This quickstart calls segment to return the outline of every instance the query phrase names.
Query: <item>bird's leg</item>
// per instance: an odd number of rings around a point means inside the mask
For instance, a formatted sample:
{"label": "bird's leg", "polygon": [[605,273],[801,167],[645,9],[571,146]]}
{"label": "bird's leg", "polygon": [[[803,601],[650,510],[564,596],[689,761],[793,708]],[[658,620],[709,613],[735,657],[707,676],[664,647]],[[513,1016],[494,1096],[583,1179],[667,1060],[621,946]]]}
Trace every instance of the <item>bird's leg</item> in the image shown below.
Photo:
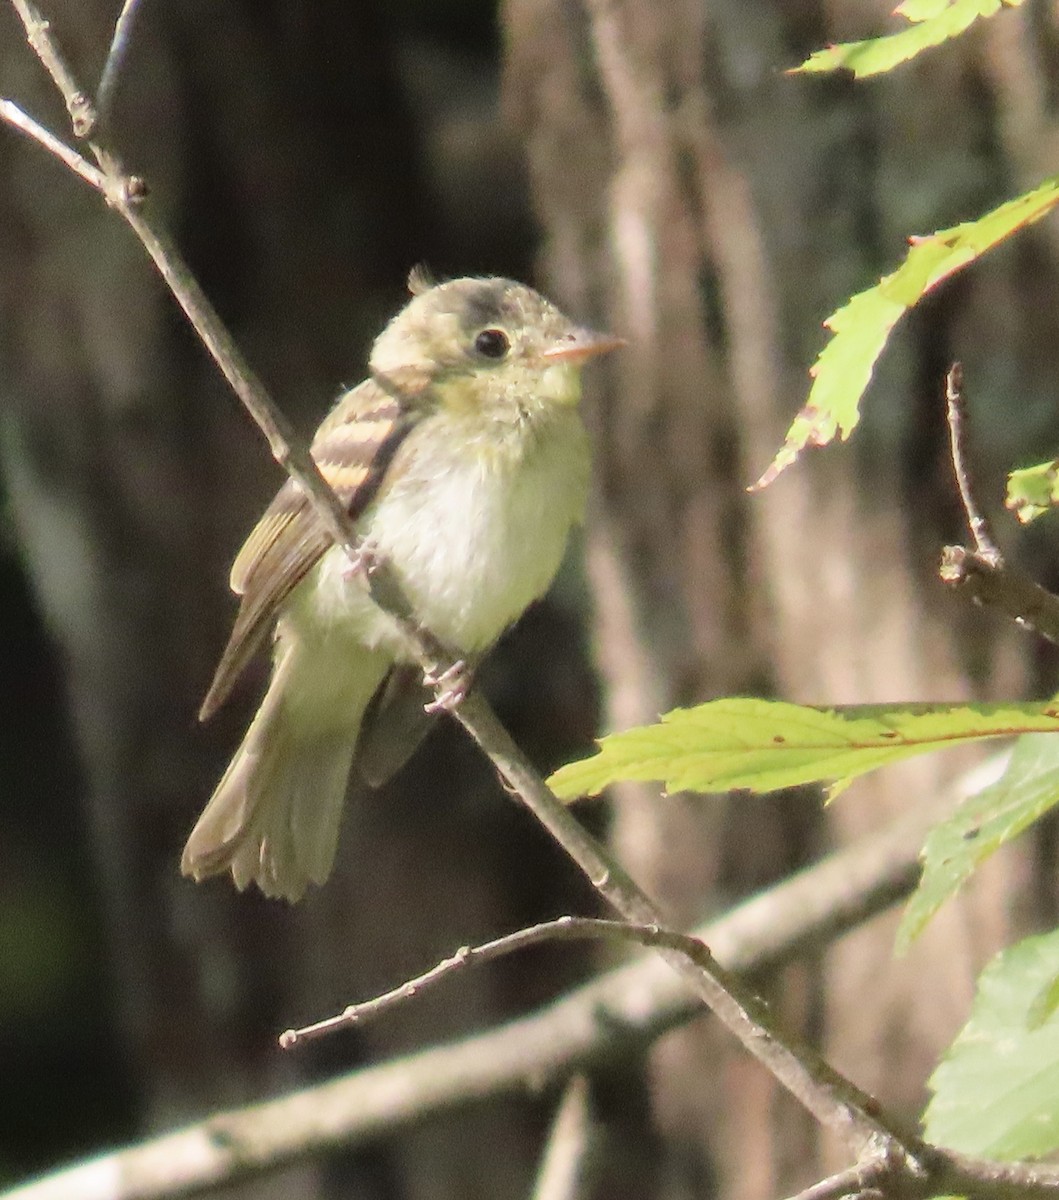
{"label": "bird's leg", "polygon": [[432,671],[424,673],[424,683],[435,690],[435,699],[424,706],[426,712],[431,715],[441,712],[452,712],[460,705],[472,686],[474,675],[474,666],[464,659],[458,659],[450,666],[440,672]]}

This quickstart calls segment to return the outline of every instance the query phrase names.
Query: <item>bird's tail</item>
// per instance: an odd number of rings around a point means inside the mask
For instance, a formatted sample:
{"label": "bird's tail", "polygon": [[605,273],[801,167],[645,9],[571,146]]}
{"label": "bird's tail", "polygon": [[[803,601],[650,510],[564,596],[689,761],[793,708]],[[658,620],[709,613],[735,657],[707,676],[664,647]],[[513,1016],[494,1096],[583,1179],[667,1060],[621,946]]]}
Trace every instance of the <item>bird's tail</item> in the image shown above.
{"label": "bird's tail", "polygon": [[320,884],[331,874],[349,773],[363,713],[390,663],[382,656],[357,647],[311,646],[296,638],[280,638],[270,686],[239,748],[188,839],[180,862],[183,873],[197,880],[229,870],[240,891],[254,881],[265,895],[296,901],[311,883]]}

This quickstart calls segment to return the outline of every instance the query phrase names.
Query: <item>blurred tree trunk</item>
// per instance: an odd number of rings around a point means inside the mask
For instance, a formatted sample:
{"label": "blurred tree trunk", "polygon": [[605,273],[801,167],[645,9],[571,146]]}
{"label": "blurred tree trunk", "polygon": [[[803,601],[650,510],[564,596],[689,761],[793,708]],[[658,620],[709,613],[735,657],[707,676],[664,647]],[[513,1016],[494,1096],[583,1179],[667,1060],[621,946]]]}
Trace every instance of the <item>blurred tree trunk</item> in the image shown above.
{"label": "blurred tree trunk", "polygon": [[[781,74],[821,44],[879,33],[891,6],[631,0],[506,0],[507,105],[527,141],[534,196],[545,231],[544,271],[559,299],[631,339],[594,409],[599,490],[587,548],[609,727],[627,727],[676,705],[723,694],[769,690],[798,701],[846,703],[1017,693],[1027,687],[1026,642],[942,590],[932,574],[942,540],[961,536],[945,454],[942,379],[951,356],[963,358],[983,455],[976,471],[994,508],[1002,471],[1019,452],[1011,420],[997,445],[1004,394],[1040,398],[1053,389],[1055,340],[1040,331],[1053,312],[1057,261],[1044,234],[1030,239],[1037,272],[1024,280],[1017,249],[989,259],[900,329],[869,395],[868,418],[855,446],[812,453],[761,496],[743,491],[766,466],[807,391],[807,367],[824,343],[820,320],[898,261],[907,235],[954,224],[1049,170],[1030,149],[1054,134],[1054,26],[1032,5],[871,85]],[[938,918],[906,961],[892,961],[893,921],[878,921],[808,968],[771,982],[770,996],[864,1086],[912,1116],[923,1102],[925,1076],[962,1018],[982,960],[1011,934],[1014,901],[1041,887],[1025,849],[995,864]],[[822,816],[815,798],[664,798],[637,786],[617,791],[614,840],[629,868],[684,923],[787,871],[826,844],[847,842],[930,797],[967,763],[950,756],[925,759],[862,784]],[[773,1084],[706,1025],[677,1032],[654,1049],[647,1072],[653,1113],[665,1150],[647,1144],[642,1170],[659,1175],[656,1195],[698,1196],[712,1179],[724,1196],[752,1200],[806,1185],[834,1152]]]}

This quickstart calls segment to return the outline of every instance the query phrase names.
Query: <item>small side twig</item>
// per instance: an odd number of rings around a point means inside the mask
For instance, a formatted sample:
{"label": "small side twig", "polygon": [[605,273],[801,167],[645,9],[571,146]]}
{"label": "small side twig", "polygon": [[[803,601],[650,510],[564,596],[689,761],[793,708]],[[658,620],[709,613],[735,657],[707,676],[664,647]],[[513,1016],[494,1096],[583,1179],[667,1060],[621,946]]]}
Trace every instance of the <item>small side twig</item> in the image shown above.
{"label": "small side twig", "polygon": [[425,990],[465,967],[490,962],[528,947],[545,942],[608,938],[633,942],[643,947],[663,947],[680,952],[700,965],[712,969],[715,965],[711,953],[700,939],[655,925],[636,924],[631,922],[591,918],[580,918],[567,915],[520,930],[474,947],[465,945],[424,973],[377,997],[348,1006],[340,1013],[298,1029],[287,1030],[279,1038],[280,1045],[287,1050],[300,1043],[379,1016],[396,1005],[412,999]]}
{"label": "small side twig", "polygon": [[1038,584],[1027,575],[1006,562],[998,547],[989,524],[977,501],[969,462],[966,402],[961,364],[954,362],[946,377],[946,398],[951,460],[954,474],[974,548],[958,545],[943,547],[938,575],[946,585],[962,590],[976,603],[997,609],[1027,631],[1033,632],[1059,645],[1059,597]]}
{"label": "small side twig", "polygon": [[947,415],[950,439],[950,452],[957,484],[977,554],[995,566],[1001,566],[1003,561],[988,522],[977,503],[969,464],[966,413],[966,400],[963,388],[963,371],[961,362],[954,362],[947,373],[946,380]]}

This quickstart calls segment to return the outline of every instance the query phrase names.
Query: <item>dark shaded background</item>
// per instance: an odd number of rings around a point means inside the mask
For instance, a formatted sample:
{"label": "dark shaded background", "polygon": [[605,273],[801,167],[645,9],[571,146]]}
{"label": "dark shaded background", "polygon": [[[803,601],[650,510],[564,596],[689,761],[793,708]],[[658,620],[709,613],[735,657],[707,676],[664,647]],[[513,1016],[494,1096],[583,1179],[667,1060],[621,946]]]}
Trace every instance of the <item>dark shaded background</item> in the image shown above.
{"label": "dark shaded background", "polygon": [[[630,337],[622,359],[599,370],[586,405],[597,448],[597,491],[585,544],[551,597],[509,637],[481,679],[516,738],[546,768],[584,748],[598,723],[619,727],[718,693],[774,691],[800,701],[858,702],[1039,692],[1054,684],[1051,658],[938,588],[932,572],[941,540],[960,535],[938,399],[948,361],[963,357],[973,407],[980,485],[995,510],[1004,470],[1055,450],[1057,242],[1049,223],[954,282],[904,325],[882,365],[855,445],[814,456],[760,498],[745,496],[802,400],[823,317],[899,260],[905,237],[969,217],[1055,169],[1058,38],[1048,5],[1034,0],[881,82],[789,79],[780,73],[823,42],[879,32],[891,4],[709,0],[540,0],[403,2],[144,0],[112,123],[129,165],[142,173],[202,282],[284,409],[309,432],[341,385],[357,381],[370,338],[401,301],[408,267],[424,260],[439,274],[498,273],[536,280],[575,316]],[[121,224],[35,147],[0,138],[0,449],[5,497],[1,611],[9,663],[0,705],[0,1177],[16,1180],[51,1163],[472,1027],[550,997],[590,964],[570,951],[528,956],[458,980],[376,1027],[292,1057],[275,1050],[276,1032],[399,982],[462,944],[592,903],[584,888],[453,731],[439,733],[386,793],[352,798],[336,879],[295,909],[178,877],[179,848],[247,719],[262,671],[209,728],[193,719],[232,614],[226,566],[280,476]],[[773,1001],[883,1100],[915,1113],[931,1063],[964,1015],[977,966],[1006,937],[1055,917],[1051,845],[1045,836],[1000,862],[934,924],[918,957],[893,965],[885,920],[771,982]],[[773,1196],[812,1180],[834,1155],[803,1116],[703,1021],[595,1082],[609,1196]],[[929,796],[963,764],[947,759],[913,764],[860,788],[823,818],[815,797],[699,799],[626,787],[613,796],[612,837],[625,862],[681,923],[701,916]],[[488,1104],[395,1134],[370,1153],[246,1186],[247,1195],[520,1196],[528,1189],[550,1100]],[[0,6],[0,88],[59,130],[64,117],[8,10]],[[47,10],[83,78],[97,78],[117,2],[54,0]],[[1047,524],[1027,547],[1043,582],[1057,573]]]}

